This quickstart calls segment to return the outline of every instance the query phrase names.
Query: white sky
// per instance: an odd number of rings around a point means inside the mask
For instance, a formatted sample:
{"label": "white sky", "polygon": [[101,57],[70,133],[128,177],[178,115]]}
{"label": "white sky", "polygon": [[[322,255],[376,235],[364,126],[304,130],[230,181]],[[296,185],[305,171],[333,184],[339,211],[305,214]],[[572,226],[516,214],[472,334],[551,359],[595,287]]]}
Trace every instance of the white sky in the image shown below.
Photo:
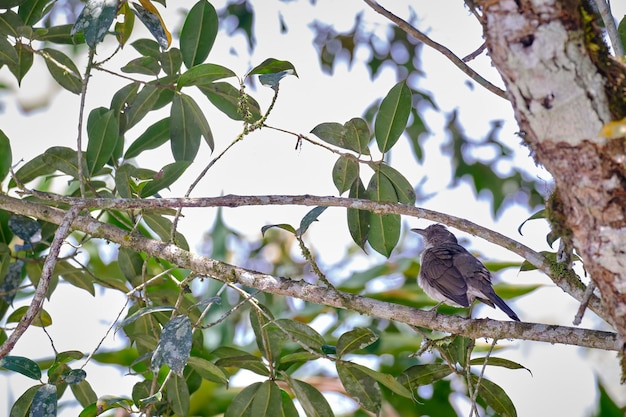
{"label": "white sky", "polygon": [[[315,7],[302,0],[296,3],[264,2],[263,8],[256,7],[257,45],[252,58],[248,58],[246,40],[240,35],[233,38],[220,34],[208,61],[229,67],[240,75],[269,56],[293,62],[300,78],[288,77],[281,82],[281,93],[268,124],[305,134],[319,123],[329,121],[342,122],[360,115],[372,101],[384,95],[395,83],[395,73],[387,69],[372,82],[361,62],[356,62],[351,71],[339,62],[332,77],[321,73],[316,52],[311,45],[313,33],[307,25],[314,17],[343,31],[353,27],[355,12],[364,9],[364,22],[369,27],[384,28],[385,21],[359,1],[318,1]],[[446,114],[458,107],[460,120],[469,137],[481,138],[488,132],[491,120],[506,119],[501,135],[510,145],[521,150],[515,161],[548,183],[549,175],[534,166],[515,134],[517,129],[508,103],[475,85],[472,90],[466,86],[467,77],[438,53],[424,47],[421,66],[427,74],[419,86],[431,92],[442,113],[428,112],[427,124],[434,134],[425,142],[426,166],[416,165],[407,147],[392,154],[392,163],[415,185],[426,175],[425,192],[437,193],[423,207],[456,215],[497,230],[538,250],[548,250],[545,240],[547,228],[540,220],[526,224],[524,237],[517,234],[517,226],[530,215],[523,207],[512,206],[495,222],[487,199],[476,201],[469,186],[446,190],[451,168],[437,156],[446,137],[443,127]],[[520,417],[547,415],[588,416],[595,401],[594,375],[601,374],[606,385],[626,397],[620,385],[615,354],[545,344],[513,342],[501,355],[531,369],[533,376],[524,371],[490,370],[487,376],[502,386],[512,398]],[[215,165],[192,196],[216,196],[224,193],[243,194],[300,194],[337,195],[330,174],[336,157],[306,143],[301,150],[294,151],[294,138],[265,129],[246,138]],[[49,108],[24,116],[9,95],[2,98],[6,108],[0,116],[1,127],[12,141],[14,161],[28,160],[53,145],[75,146],[78,96],[62,92],[55,95]],[[50,329],[58,351],[73,348],[90,352],[124,303],[119,297],[92,298],[68,285],[45,306],[57,324]],[[386,6],[407,19],[407,3],[418,11],[419,28],[463,57],[482,44],[480,28],[459,1],[420,1],[382,2]],[[505,278],[523,284],[542,282],[547,287],[511,305],[524,321],[570,325],[578,305],[542,275],[509,271]],[[257,207],[223,211],[227,225],[254,239],[259,239],[261,226],[272,223],[298,224],[307,207]],[[308,238],[324,263],[333,264],[341,259],[350,240],[345,225],[345,211],[330,208],[309,232]],[[47,77],[45,68],[34,68],[24,80],[18,95],[24,104],[56,90],[55,82]],[[87,378],[98,394],[127,394],[134,380],[116,370],[98,370],[98,379]],[[108,106],[113,92],[127,83],[97,72],[89,87],[87,107]],[[206,104],[207,114],[215,139],[217,154],[237,136],[241,127]],[[189,209],[180,227],[193,248],[213,222],[213,211]],[[29,330],[12,354],[30,356],[51,356],[48,340],[36,329]],[[7,398],[7,373],[0,373],[0,404],[10,403],[33,382],[23,377],[11,378],[11,396]],[[502,249],[471,237],[472,247],[490,259],[520,259]],[[150,153],[139,161],[156,170],[171,161],[168,147]],[[195,166],[178,183],[188,184],[212,157],[203,143]],[[165,18],[171,28],[179,27],[180,19],[176,4],[192,7],[193,1],[170,2]],[[499,85],[499,77],[484,56],[470,64],[482,74]],[[263,88],[251,92],[265,109],[272,95],[271,89]],[[278,10],[282,13],[290,31],[286,37],[278,34]],[[111,64],[110,69],[135,53],[129,45]],[[127,137],[136,137],[161,114],[132,129]],[[490,309],[480,309],[479,314],[497,318],[505,317]],[[415,219],[404,219],[404,224],[417,227],[427,224]],[[622,17],[626,11],[623,4],[615,5],[614,16]],[[170,196],[183,195],[187,185],[173,188]],[[0,80],[10,82],[12,77],[5,68],[0,71]],[[94,317],[77,316],[76,311],[94,311]],[[597,327],[595,320],[586,318],[582,326]],[[219,9],[225,2],[216,0],[213,4]],[[99,47],[99,59],[108,55]],[[116,340],[108,340],[107,346],[115,346]],[[231,55],[231,48],[239,52],[239,56]]]}

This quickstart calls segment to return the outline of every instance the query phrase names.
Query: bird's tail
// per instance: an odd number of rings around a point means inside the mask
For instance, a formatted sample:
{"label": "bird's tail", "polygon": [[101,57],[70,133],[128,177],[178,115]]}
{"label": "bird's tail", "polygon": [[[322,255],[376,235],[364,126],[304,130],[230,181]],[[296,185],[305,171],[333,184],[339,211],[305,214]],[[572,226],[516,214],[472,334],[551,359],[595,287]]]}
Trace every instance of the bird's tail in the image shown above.
{"label": "bird's tail", "polygon": [[517,321],[521,321],[514,311],[507,305],[503,299],[498,296],[494,291],[493,294],[489,297],[492,302],[504,312],[513,320]]}

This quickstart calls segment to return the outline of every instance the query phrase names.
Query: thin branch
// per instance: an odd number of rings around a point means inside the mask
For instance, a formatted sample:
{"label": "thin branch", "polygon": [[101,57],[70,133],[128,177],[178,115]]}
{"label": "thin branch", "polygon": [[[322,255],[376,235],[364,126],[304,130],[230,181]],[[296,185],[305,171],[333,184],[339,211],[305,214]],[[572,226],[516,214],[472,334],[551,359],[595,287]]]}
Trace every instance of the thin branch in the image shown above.
{"label": "thin branch", "polygon": [[89,50],[87,67],[83,78],[82,89],[80,94],[79,117],[78,122],[77,145],[78,178],[81,195],[83,198],[85,195],[85,188],[83,168],[82,138],[86,95],[90,77],[91,77],[91,71],[93,67],[95,52],[94,48]]}
{"label": "thin branch", "polygon": [[81,209],[81,206],[74,206],[68,210],[65,214],[59,213],[58,222],[59,226],[56,232],[49,250],[49,252],[43,265],[40,279],[30,304],[26,312],[19,322],[15,329],[0,347],[0,359],[7,355],[14,347],[18,341],[40,312],[44,302],[49,286],[50,280],[60,252],[61,247],[65,238],[69,235],[72,223],[77,217]]}
{"label": "thin branch", "polygon": [[[517,339],[566,344],[608,350],[618,350],[622,348],[622,343],[618,334],[610,332],[561,326],[508,321],[504,322],[488,319],[469,319],[456,316],[438,315],[434,318],[430,312],[347,293],[340,295],[335,290],[299,281],[256,272],[188,252],[174,245],[147,238],[98,221],[87,215],[77,217],[72,226],[77,230],[108,241],[160,258],[201,275],[206,275],[223,282],[235,282],[270,293],[297,298],[306,301],[338,308],[345,308],[366,315],[449,333],[462,335],[473,338]],[[311,205],[338,205],[378,211],[394,209],[405,214],[429,218],[436,221],[455,218],[413,207],[396,204],[330,197],[299,196],[288,198],[284,196],[246,197],[247,203],[255,201],[260,205],[278,201]],[[17,212],[56,224],[64,223],[66,213],[59,209],[13,198],[5,195],[0,195],[0,207],[11,212]],[[507,241],[514,242],[489,230],[486,236],[496,235]],[[234,196],[221,201],[233,203],[245,200],[233,200]],[[175,199],[176,206],[180,206],[184,199]],[[474,225],[475,230],[487,230]],[[520,243],[514,243],[519,248],[525,248]],[[542,256],[534,260],[541,264]],[[206,199],[192,199],[198,202]],[[465,224],[458,218],[458,224]]]}
{"label": "thin branch", "polygon": [[[583,299],[586,287],[574,274],[555,276],[551,269],[551,264],[543,255],[520,243],[499,233],[483,227],[462,218],[422,208],[396,203],[377,202],[369,200],[324,196],[302,195],[273,195],[247,196],[229,195],[217,197],[195,198],[126,199],[101,198],[77,199],[36,191],[32,194],[43,199],[70,204],[80,204],[86,208],[111,209],[121,210],[132,209],[199,207],[230,207],[280,205],[324,206],[333,207],[355,208],[381,214],[397,214],[439,222],[482,238],[517,254],[551,278],[555,284],[578,301]],[[604,320],[610,323],[598,297],[593,295],[589,303],[589,308]],[[0,195],[0,208],[7,197]]]}
{"label": "thin branch", "polygon": [[472,79],[485,88],[498,96],[508,100],[506,92],[491,83],[480,75],[470,67],[461,59],[445,46],[438,43],[431,39],[409,23],[381,6],[376,1],[370,0],[364,0],[365,3],[370,6],[373,10],[387,18],[408,34],[419,40],[428,46],[434,49],[442,54]]}
{"label": "thin branch", "polygon": [[594,2],[597,7],[605,27],[616,57],[620,57],[624,56],[624,47],[622,44],[610,7],[609,0],[594,0]]}

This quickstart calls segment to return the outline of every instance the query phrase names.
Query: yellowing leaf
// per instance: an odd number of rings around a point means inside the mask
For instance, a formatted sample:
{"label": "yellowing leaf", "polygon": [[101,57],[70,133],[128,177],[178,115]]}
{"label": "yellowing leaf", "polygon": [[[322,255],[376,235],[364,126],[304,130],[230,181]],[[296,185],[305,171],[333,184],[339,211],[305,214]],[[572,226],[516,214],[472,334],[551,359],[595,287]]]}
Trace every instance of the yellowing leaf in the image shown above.
{"label": "yellowing leaf", "polygon": [[626,136],[626,118],[616,121],[612,121],[608,123],[603,126],[600,132],[600,136],[609,139],[613,139]]}
{"label": "yellowing leaf", "polygon": [[141,4],[133,3],[133,6],[136,14],[142,22],[155,38],[163,49],[167,49],[170,45],[172,39],[171,34],[168,30],[159,12],[149,0],[139,0]]}

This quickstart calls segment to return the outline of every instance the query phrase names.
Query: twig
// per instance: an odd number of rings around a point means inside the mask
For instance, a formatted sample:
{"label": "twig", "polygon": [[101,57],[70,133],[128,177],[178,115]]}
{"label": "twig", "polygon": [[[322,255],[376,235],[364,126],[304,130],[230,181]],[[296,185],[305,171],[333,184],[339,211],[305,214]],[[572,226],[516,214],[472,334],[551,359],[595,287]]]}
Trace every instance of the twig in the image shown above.
{"label": "twig", "polygon": [[90,48],[89,52],[87,65],[83,79],[80,102],[79,111],[77,143],[77,157],[79,184],[81,196],[85,198],[85,189],[83,167],[82,139],[84,114],[87,89],[93,66],[95,50]]}
{"label": "twig", "polygon": [[624,47],[622,44],[610,7],[609,0],[594,0],[594,2],[597,7],[607,32],[607,34],[611,42],[615,56],[620,57],[624,56]]}
{"label": "twig", "polygon": [[408,34],[414,37],[422,42],[426,45],[438,51],[446,57],[462,71],[479,84],[498,96],[508,100],[506,92],[489,82],[470,67],[446,47],[434,41],[409,23],[381,6],[376,1],[370,0],[363,1],[378,13],[384,16],[391,21]]}
{"label": "twig", "polygon": [[[174,245],[132,234],[115,226],[97,221],[89,215],[76,217],[72,227],[96,238],[101,238],[170,262],[181,268],[190,269],[200,275],[206,275],[223,282],[236,282],[265,292],[297,298],[308,302],[340,308],[347,308],[362,314],[444,332],[462,335],[473,338],[485,337],[502,339],[511,338],[566,344],[606,350],[621,350],[622,344],[618,333],[554,325],[497,321],[489,319],[468,319],[455,316],[438,315],[434,318],[430,312],[347,293],[340,297],[334,290],[304,282],[256,272],[188,252]],[[309,205],[330,205],[331,200],[339,205],[377,211],[394,209],[399,214],[407,214],[419,217],[426,217],[436,221],[442,219],[456,219],[437,213],[405,205],[329,197],[298,196],[289,201],[305,202]],[[0,194],[0,208],[38,218],[56,224],[62,224],[66,214],[63,210],[26,201]],[[274,197],[248,197],[249,201],[257,201],[259,205],[267,205]],[[521,251],[524,246],[489,230],[485,237],[494,233]],[[541,257],[533,259],[536,263],[548,262]],[[181,205],[181,199],[175,199],[177,205]],[[471,231],[488,229],[472,229],[468,227]]]}
{"label": "twig", "polygon": [[579,308],[572,323],[575,325],[580,325],[585,312],[588,306],[589,302],[593,295],[594,291],[596,287],[595,283],[592,280],[587,286],[583,298],[580,303]]}
{"label": "twig", "polygon": [[49,252],[43,265],[40,279],[30,304],[26,312],[23,316],[14,330],[0,348],[0,359],[7,355],[12,349],[40,312],[43,306],[53,272],[55,266],[64,240],[70,234],[70,228],[73,222],[77,217],[81,209],[81,206],[74,206],[65,213],[58,223],[58,227],[49,250]]}

